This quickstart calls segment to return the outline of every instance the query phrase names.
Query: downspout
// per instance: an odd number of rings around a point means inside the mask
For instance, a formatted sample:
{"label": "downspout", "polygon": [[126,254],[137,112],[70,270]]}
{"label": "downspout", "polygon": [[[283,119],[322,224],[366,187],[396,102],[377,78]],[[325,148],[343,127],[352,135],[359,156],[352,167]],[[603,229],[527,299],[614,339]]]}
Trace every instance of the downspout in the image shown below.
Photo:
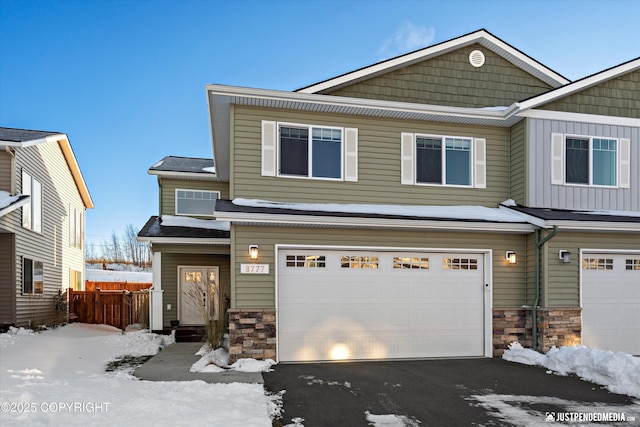
{"label": "downspout", "polygon": [[558,232],[558,226],[555,226],[552,232],[541,240],[540,239],[540,229],[536,229],[535,233],[536,237],[536,262],[535,297],[532,308],[532,346],[534,350],[538,351],[537,328],[537,310],[540,299],[540,289],[541,285],[540,272],[541,267],[540,256],[541,249],[544,244],[555,236]]}

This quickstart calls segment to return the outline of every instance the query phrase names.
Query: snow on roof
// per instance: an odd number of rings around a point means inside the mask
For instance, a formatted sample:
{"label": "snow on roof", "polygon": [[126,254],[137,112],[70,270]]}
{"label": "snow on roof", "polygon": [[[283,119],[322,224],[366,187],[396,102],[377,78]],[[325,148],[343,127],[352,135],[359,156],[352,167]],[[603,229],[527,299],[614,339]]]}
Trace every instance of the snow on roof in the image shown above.
{"label": "snow on roof", "polygon": [[161,226],[176,227],[182,227],[208,229],[226,231],[230,231],[230,222],[213,220],[201,219],[168,215],[162,215],[161,220]]}
{"label": "snow on roof", "polygon": [[464,205],[448,206],[401,205],[359,204],[315,203],[288,203],[251,199],[235,198],[232,203],[239,206],[287,209],[292,210],[330,212],[337,213],[371,214],[414,217],[488,221],[493,222],[520,223],[526,222],[522,214],[508,209],[492,208],[480,206],[468,206]]}
{"label": "snow on roof", "polygon": [[216,173],[215,168],[216,167],[205,167],[201,169],[203,170],[203,171],[211,173]]}
{"label": "snow on roof", "polygon": [[1,209],[8,206],[16,201],[20,196],[20,194],[13,196],[8,192],[1,190],[0,191],[0,209]]}
{"label": "snow on roof", "polygon": [[590,210],[588,211],[574,211],[573,213],[581,214],[598,215],[623,216],[632,217],[640,217],[640,211],[629,211],[607,210]]}

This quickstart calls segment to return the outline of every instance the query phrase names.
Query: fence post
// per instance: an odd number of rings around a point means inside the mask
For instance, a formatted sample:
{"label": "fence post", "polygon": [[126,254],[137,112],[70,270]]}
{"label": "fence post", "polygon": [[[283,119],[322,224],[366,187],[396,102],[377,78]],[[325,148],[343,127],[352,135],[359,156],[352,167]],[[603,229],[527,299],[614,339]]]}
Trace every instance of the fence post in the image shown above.
{"label": "fence post", "polygon": [[126,305],[125,307],[126,301],[126,295],[127,291],[123,290],[122,292],[121,303],[120,317],[122,333],[123,332],[124,334],[126,326],[125,315]]}
{"label": "fence post", "polygon": [[[72,308],[73,296],[73,290],[70,286],[67,291],[67,320],[66,318],[67,323],[70,323],[70,316]],[[75,309],[74,312],[75,314]]]}
{"label": "fence post", "polygon": [[95,306],[94,313],[94,323],[98,324],[102,324],[103,322],[102,308],[101,293],[100,288],[97,288],[94,292],[94,302]]}

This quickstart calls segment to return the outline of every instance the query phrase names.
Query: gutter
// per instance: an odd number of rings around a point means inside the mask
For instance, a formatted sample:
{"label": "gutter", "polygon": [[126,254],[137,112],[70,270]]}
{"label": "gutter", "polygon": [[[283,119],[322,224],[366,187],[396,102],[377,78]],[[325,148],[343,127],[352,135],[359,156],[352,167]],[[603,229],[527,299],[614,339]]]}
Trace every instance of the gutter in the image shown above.
{"label": "gutter", "polygon": [[532,346],[534,350],[538,351],[537,328],[537,310],[540,300],[540,290],[541,284],[540,271],[541,267],[540,256],[540,252],[543,245],[557,235],[559,230],[557,224],[551,233],[541,240],[540,239],[540,229],[536,229],[535,233],[536,239],[536,277],[535,298],[532,307]]}

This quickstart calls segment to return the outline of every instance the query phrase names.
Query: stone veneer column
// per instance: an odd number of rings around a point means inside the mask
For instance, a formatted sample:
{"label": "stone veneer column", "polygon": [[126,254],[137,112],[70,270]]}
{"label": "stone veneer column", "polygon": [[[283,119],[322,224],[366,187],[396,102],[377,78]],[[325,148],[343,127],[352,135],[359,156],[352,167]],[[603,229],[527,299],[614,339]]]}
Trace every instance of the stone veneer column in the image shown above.
{"label": "stone veneer column", "polygon": [[258,360],[271,359],[276,359],[276,320],[275,309],[229,309],[229,363],[231,364],[242,358],[253,358]]}
{"label": "stone veneer column", "polygon": [[571,307],[566,308],[538,308],[538,341],[539,351],[545,353],[553,346],[567,346],[576,345],[581,343],[581,308]]}
{"label": "stone veneer column", "polygon": [[504,350],[508,348],[509,344],[515,341],[526,347],[531,347],[532,343],[531,326],[531,309],[527,307],[515,307],[511,308],[493,308],[493,357],[501,357],[504,352]]}

